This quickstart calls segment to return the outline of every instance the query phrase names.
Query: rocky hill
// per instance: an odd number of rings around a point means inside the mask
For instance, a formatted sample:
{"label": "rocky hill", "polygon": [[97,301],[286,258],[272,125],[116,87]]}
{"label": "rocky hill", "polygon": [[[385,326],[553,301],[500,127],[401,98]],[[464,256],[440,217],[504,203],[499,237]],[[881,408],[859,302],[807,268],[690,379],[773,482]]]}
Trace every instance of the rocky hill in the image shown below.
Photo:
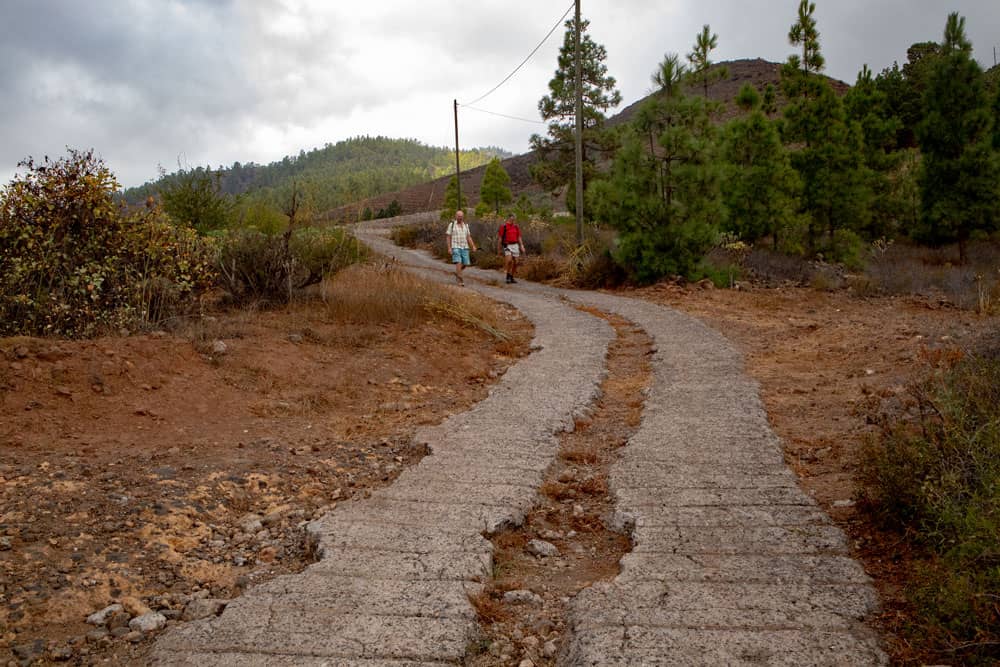
{"label": "rocky hill", "polygon": [[[437,179],[401,190],[369,198],[330,210],[321,216],[324,220],[339,222],[356,222],[364,209],[369,208],[373,211],[388,207],[393,200],[397,200],[406,214],[441,209],[445,191],[451,176],[444,176]],[[762,90],[769,84],[779,85],[781,64],[758,59],[742,59],[718,64],[727,68],[728,76],[713,83],[708,90],[709,97],[723,105],[717,117],[721,123],[737,113],[733,100],[742,86],[749,83]],[[533,196],[544,192],[532,179],[529,169],[535,160],[534,151],[502,160],[502,164],[510,176],[512,192],[516,198],[522,194]],[[479,188],[485,169],[485,165],[462,173],[461,178],[461,190],[471,208],[479,201]],[[609,126],[621,125],[628,122],[649,96],[646,96],[623,109],[606,121]],[[850,86],[839,80],[829,79],[836,91],[842,95]],[[700,88],[689,92],[696,94],[702,92]]]}

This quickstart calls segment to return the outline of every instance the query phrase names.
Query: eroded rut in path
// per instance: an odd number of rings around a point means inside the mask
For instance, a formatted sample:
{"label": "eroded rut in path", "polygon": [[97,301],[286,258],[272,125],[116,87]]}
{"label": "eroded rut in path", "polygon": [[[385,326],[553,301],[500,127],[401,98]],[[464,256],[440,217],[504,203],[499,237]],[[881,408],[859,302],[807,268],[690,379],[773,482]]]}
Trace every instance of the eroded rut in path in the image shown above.
{"label": "eroded rut in path", "polygon": [[522,664],[526,659],[536,666],[553,665],[562,650],[565,639],[567,603],[572,596],[597,581],[613,579],[619,572],[619,559],[632,548],[628,537],[611,529],[608,524],[614,512],[614,500],[608,490],[608,468],[639,425],[645,394],[651,380],[649,359],[654,347],[646,332],[623,319],[588,309],[590,313],[606,319],[618,334],[608,350],[608,374],[601,387],[601,397],[588,418],[576,420],[575,431],[561,435],[558,459],[549,467],[540,490],[540,504],[528,514],[522,527],[489,536],[494,546],[494,576],[472,600],[482,627],[482,638],[471,647],[465,664],[475,667]]}

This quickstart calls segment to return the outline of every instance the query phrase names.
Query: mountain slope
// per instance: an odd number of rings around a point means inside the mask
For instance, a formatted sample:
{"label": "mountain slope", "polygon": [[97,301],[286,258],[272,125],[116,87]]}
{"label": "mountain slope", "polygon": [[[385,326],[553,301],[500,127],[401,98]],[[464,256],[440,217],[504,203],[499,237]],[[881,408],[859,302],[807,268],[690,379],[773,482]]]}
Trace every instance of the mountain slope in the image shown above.
{"label": "mountain slope", "polygon": [[[324,219],[337,222],[352,222],[358,220],[365,207],[374,210],[387,207],[394,199],[400,203],[405,214],[439,209],[443,205],[444,193],[451,174],[430,181],[340,206],[323,214]],[[762,90],[770,83],[779,88],[781,64],[758,59],[741,59],[718,64],[728,69],[727,77],[710,85],[708,90],[709,98],[722,104],[723,108],[716,117],[722,123],[738,113],[733,101],[741,87],[748,83]],[[515,198],[522,194],[533,194],[544,192],[531,178],[530,167],[537,160],[533,151],[501,160],[511,179],[511,190]],[[462,171],[461,188],[470,208],[479,202],[479,188],[485,167]],[[609,127],[622,125],[630,121],[640,107],[652,94],[627,106],[607,121]],[[839,95],[844,93],[851,87],[843,81],[828,79]],[[689,89],[691,95],[701,94],[701,87]]]}

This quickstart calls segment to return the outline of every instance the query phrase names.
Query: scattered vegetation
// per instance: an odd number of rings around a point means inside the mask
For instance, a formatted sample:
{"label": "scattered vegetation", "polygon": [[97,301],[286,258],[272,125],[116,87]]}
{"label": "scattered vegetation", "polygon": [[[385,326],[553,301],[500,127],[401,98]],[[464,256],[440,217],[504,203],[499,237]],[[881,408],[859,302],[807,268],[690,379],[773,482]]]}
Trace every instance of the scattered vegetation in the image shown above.
{"label": "scattered vegetation", "polygon": [[70,151],[66,158],[38,163],[28,159],[20,164],[27,172],[7,185],[0,195],[0,335],[38,335],[91,336],[156,322],[171,315],[198,307],[198,297],[212,285],[214,274],[212,258],[214,245],[189,228],[172,225],[156,205],[129,212],[114,199],[119,187],[111,171],[91,152]]}
{"label": "scattered vegetation", "polygon": [[367,255],[367,249],[341,229],[305,227],[296,229],[290,228],[279,234],[271,234],[255,230],[231,230],[219,238],[217,262],[220,284],[226,290],[229,301],[240,304],[257,303],[287,303],[304,288],[321,283],[323,278],[364,259]]}
{"label": "scattered vegetation", "polygon": [[925,379],[911,385],[903,414],[877,415],[879,430],[864,451],[858,476],[862,506],[891,530],[897,530],[920,551],[919,563],[907,591],[917,615],[910,630],[925,645],[965,664],[992,664],[1000,658],[1000,429],[1000,359],[941,352],[927,355],[931,365]]}
{"label": "scattered vegetation", "polygon": [[390,263],[367,263],[353,266],[339,273],[323,283],[320,294],[328,313],[337,320],[362,325],[375,325],[387,322],[412,325],[431,317],[445,317],[484,331],[502,343],[510,342],[510,338],[497,318],[490,304],[463,292],[424,280]]}

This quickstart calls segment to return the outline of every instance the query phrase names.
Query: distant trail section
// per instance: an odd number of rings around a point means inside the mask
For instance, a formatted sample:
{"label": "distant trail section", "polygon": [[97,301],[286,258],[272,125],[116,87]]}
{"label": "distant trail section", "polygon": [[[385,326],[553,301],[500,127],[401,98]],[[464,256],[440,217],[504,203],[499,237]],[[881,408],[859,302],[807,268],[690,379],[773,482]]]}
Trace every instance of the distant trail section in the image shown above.
{"label": "distant trail section", "polygon": [[[415,437],[432,451],[419,464],[406,470],[391,487],[374,492],[370,499],[343,505],[309,526],[320,560],[300,574],[280,578],[252,589],[229,605],[220,617],[178,627],[160,638],[150,659],[156,665],[312,665],[416,666],[460,663],[479,632],[476,616],[468,597],[468,587],[492,576],[492,545],[482,536],[523,521],[526,512],[537,504],[537,489],[558,451],[558,435],[588,413],[605,375],[605,357],[615,332],[605,321],[581,312],[549,294],[528,294],[477,286],[484,295],[511,303],[535,324],[534,352],[510,368],[485,401],[435,427],[422,429]],[[440,272],[428,272],[432,278],[452,280]]]}

